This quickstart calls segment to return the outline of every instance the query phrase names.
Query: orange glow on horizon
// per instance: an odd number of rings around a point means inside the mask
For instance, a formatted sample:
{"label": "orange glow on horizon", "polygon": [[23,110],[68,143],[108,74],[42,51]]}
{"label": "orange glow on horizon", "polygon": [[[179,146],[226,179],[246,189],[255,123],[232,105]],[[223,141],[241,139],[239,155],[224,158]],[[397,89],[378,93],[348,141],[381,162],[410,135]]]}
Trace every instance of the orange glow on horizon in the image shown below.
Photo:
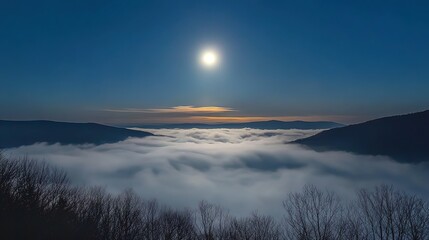
{"label": "orange glow on horizon", "polygon": [[226,123],[239,123],[243,122],[264,121],[274,120],[283,121],[332,121],[340,123],[354,123],[362,121],[353,116],[271,116],[273,117],[265,116],[233,116],[229,117],[223,116],[188,116],[186,117],[160,117],[140,118],[131,120],[129,119],[116,119],[113,123],[141,124],[163,124],[186,123],[203,123],[207,124]]}
{"label": "orange glow on horizon", "polygon": [[201,107],[187,106],[175,106],[177,107],[168,108],[152,109],[148,109],[151,111],[155,113],[214,113],[227,112],[231,112],[235,111],[234,109],[225,107],[215,106],[205,106]]}
{"label": "orange glow on horizon", "polygon": [[333,121],[341,123],[355,123],[362,120],[359,116],[338,115],[288,116],[247,116],[239,115],[238,110],[229,107],[215,106],[201,106],[183,105],[164,108],[156,108],[142,109],[134,108],[112,109],[105,109],[102,111],[113,112],[129,115],[127,117],[119,118],[109,122],[114,123],[147,124],[148,123],[154,124],[171,123],[237,123],[242,122],[265,121],[273,120],[286,121]]}
{"label": "orange glow on horizon", "polygon": [[214,106],[204,106],[200,107],[190,106],[185,105],[187,106],[178,106],[166,108],[141,109],[130,108],[120,109],[105,109],[104,111],[112,112],[129,113],[190,113],[188,114],[197,113],[212,113],[233,112],[237,110],[228,107]]}

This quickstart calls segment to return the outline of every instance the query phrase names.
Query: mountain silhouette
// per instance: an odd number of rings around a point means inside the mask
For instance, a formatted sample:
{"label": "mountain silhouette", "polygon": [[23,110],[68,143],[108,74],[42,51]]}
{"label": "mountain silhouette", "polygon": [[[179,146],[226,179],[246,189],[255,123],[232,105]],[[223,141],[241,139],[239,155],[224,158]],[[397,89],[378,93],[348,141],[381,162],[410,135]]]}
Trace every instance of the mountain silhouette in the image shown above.
{"label": "mountain silhouette", "polygon": [[294,141],[294,143],[302,144],[319,151],[334,150],[348,151],[360,154],[377,155],[384,155],[389,156],[398,161],[414,163],[425,161],[429,161],[429,110],[421,112],[381,118],[358,124],[327,130],[313,136],[307,138]]}
{"label": "mountain silhouette", "polygon": [[162,128],[166,128],[170,129],[172,128],[189,129],[193,128],[206,129],[227,128],[234,129],[246,128],[261,129],[273,130],[274,129],[326,129],[340,127],[345,125],[336,122],[320,121],[313,122],[301,121],[287,121],[289,122],[282,121],[272,120],[270,121],[247,122],[243,123],[229,123],[213,124],[191,123],[169,124],[140,125],[134,126],[132,127],[151,128],[158,129]]}
{"label": "mountain silhouette", "polygon": [[117,142],[125,139],[129,137],[146,137],[154,134],[146,132],[114,127],[93,123],[72,123],[48,121],[10,121],[0,120],[0,148],[7,148],[18,147],[24,145],[30,145],[39,142],[45,142],[51,144],[55,143],[68,144],[83,144],[87,143],[92,144],[100,144]]}

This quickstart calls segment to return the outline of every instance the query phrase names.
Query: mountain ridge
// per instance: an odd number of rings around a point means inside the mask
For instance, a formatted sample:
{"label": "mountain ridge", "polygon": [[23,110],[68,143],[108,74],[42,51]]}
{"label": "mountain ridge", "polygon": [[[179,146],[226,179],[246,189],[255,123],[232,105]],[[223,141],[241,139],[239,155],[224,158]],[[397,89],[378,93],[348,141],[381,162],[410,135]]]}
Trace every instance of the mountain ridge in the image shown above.
{"label": "mountain ridge", "polygon": [[189,129],[194,128],[207,129],[226,128],[230,128],[234,129],[243,128],[266,129],[266,130],[283,129],[324,129],[340,127],[345,126],[339,123],[327,121],[289,121],[269,120],[267,121],[244,122],[242,123],[216,123],[212,124],[200,123],[186,123],[164,124],[150,124],[132,125],[129,127],[135,127],[153,129],[167,128],[169,129],[174,128]]}
{"label": "mountain ridge", "polygon": [[45,142],[49,144],[59,143],[62,144],[100,144],[117,142],[125,139],[129,137],[144,137],[153,135],[151,133],[115,127],[94,123],[80,123],[60,122],[45,120],[19,121],[0,120],[0,148],[9,148],[29,145],[40,142]]}
{"label": "mountain ridge", "polygon": [[342,127],[323,131],[313,136],[291,142],[304,145],[318,151],[324,151],[337,150],[370,155],[383,155],[391,157],[396,160],[402,162],[418,162],[429,161],[429,110],[418,112],[384,117],[357,124]]}

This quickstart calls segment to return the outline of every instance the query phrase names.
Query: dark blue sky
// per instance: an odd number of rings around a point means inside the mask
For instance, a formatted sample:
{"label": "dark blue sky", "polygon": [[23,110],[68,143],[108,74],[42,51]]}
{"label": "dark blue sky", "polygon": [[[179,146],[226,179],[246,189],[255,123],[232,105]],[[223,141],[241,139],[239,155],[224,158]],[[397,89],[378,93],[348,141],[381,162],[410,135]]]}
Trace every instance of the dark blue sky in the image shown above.
{"label": "dark blue sky", "polygon": [[[17,1],[1,1],[0,9],[0,119],[46,119],[70,121],[94,121],[108,123],[125,123],[167,121],[202,121],[203,117],[253,117],[285,119],[289,116],[313,119],[330,119],[342,122],[353,122],[380,116],[429,109],[429,3],[425,1],[184,1],[35,1]],[[208,45],[217,47],[221,55],[220,67],[208,71],[199,65],[197,57],[200,50]],[[215,106],[229,108],[224,111],[205,111],[198,107]],[[175,106],[193,106],[184,111],[176,110]]]}

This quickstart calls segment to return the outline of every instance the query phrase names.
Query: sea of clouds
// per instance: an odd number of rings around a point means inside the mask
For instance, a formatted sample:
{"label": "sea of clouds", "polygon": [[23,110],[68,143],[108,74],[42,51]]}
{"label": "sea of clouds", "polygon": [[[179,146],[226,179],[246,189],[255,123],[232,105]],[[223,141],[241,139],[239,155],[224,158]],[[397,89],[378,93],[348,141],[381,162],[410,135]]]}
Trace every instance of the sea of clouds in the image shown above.
{"label": "sea of clouds", "polygon": [[173,207],[196,207],[199,200],[207,200],[227,208],[235,215],[247,215],[256,209],[261,213],[278,216],[282,214],[282,202],[289,192],[298,191],[306,184],[313,184],[321,188],[335,191],[347,199],[351,199],[359,188],[372,186],[384,183],[393,185],[398,188],[428,197],[429,193],[429,177],[427,164],[412,165],[398,163],[384,156],[366,156],[343,152],[317,152],[295,144],[287,144],[291,141],[315,134],[319,130],[267,130],[243,129],[143,129],[158,135],[144,138],[131,138],[117,143],[98,145],[49,145],[42,143],[7,150],[7,154],[16,157],[27,157],[45,161],[67,171],[73,183],[88,186],[103,186],[115,193],[131,188],[142,196],[149,199],[155,198]]}

